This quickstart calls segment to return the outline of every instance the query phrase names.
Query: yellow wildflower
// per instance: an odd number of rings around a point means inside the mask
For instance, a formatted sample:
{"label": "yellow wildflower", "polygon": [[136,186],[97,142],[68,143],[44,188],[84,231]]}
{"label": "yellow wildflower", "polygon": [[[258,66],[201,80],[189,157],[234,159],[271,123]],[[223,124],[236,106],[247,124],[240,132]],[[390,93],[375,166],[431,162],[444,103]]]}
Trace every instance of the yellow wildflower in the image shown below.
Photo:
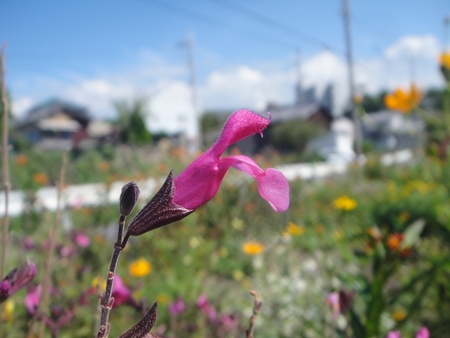
{"label": "yellow wildflower", "polygon": [[105,290],[106,288],[106,280],[103,279],[98,276],[97,276],[95,277],[94,277],[91,283],[92,286],[96,288],[101,290]]}
{"label": "yellow wildflower", "polygon": [[344,234],[341,230],[337,230],[332,233],[332,236],[335,241],[339,241],[343,238]]}
{"label": "yellow wildflower", "polygon": [[128,270],[130,275],[134,277],[142,277],[148,275],[151,271],[152,267],[150,263],[145,259],[144,258],[140,258],[129,265],[129,269]]}
{"label": "yellow wildflower", "polygon": [[403,211],[399,216],[398,218],[400,222],[405,223],[407,222],[410,217],[409,213],[405,211]]}
{"label": "yellow wildflower", "polygon": [[399,322],[403,321],[406,316],[405,312],[403,310],[399,310],[397,311],[392,314],[392,318],[397,322]]}
{"label": "yellow wildflower", "polygon": [[344,211],[349,211],[355,208],[356,208],[357,204],[356,200],[352,199],[346,195],[344,195],[333,201],[333,206],[335,209],[346,210]]}
{"label": "yellow wildflower", "polygon": [[33,175],[33,181],[38,184],[40,185],[44,185],[48,183],[49,179],[47,175],[43,173],[37,173]]}
{"label": "yellow wildflower", "polygon": [[0,313],[0,318],[5,321],[8,322],[12,322],[13,320],[13,313],[15,305],[14,301],[11,299],[7,299],[4,304],[2,313]]}
{"label": "yellow wildflower", "polygon": [[167,304],[169,300],[169,298],[166,294],[162,293],[163,294],[159,294],[156,298],[156,301],[160,304]]}
{"label": "yellow wildflower", "polygon": [[417,106],[421,102],[424,93],[420,90],[412,83],[409,92],[399,88],[396,89],[393,94],[386,95],[384,100],[387,108],[390,109],[397,110],[403,113],[409,112]]}
{"label": "yellow wildflower", "polygon": [[364,100],[362,96],[359,94],[355,94],[353,98],[353,102],[358,105],[362,104],[363,100]]}
{"label": "yellow wildflower", "polygon": [[237,281],[241,281],[245,276],[245,274],[240,270],[234,270],[232,274],[233,278]]}
{"label": "yellow wildflower", "polygon": [[265,247],[263,244],[253,241],[249,242],[247,242],[243,244],[242,249],[245,254],[250,255],[256,255],[260,254],[265,251]]}
{"label": "yellow wildflower", "polygon": [[293,236],[301,236],[305,231],[305,227],[301,225],[297,225],[290,221],[287,227],[284,232],[286,234]]}

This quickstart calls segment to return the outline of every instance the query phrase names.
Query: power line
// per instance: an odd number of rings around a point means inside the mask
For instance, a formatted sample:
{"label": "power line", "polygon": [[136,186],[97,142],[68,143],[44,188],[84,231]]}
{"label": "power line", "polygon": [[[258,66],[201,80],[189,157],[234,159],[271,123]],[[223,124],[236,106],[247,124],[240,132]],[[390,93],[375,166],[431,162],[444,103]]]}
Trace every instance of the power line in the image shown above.
{"label": "power line", "polygon": [[287,33],[297,38],[299,38],[309,42],[309,43],[317,45],[329,50],[333,49],[329,44],[307,33],[301,31],[296,28],[276,20],[269,16],[264,15],[256,12],[246,7],[228,0],[211,0],[223,6],[240,14],[248,17],[259,22],[264,25],[273,29]]}
{"label": "power line", "polygon": [[237,27],[219,19],[210,17],[183,7],[166,2],[155,0],[142,0],[147,4],[154,6],[171,13],[178,15],[212,26],[214,26],[220,29],[233,30],[239,32],[240,34],[244,33],[250,35],[266,42],[270,41],[271,43],[276,44],[281,47],[288,49],[295,49],[298,47],[284,40],[269,36],[258,31],[243,30],[242,28]]}

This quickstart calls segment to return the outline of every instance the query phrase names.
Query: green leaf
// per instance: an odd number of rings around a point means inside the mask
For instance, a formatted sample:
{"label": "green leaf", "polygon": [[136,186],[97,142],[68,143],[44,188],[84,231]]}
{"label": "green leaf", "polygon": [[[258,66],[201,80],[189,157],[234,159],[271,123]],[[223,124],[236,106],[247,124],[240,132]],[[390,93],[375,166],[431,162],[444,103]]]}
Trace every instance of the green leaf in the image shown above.
{"label": "green leaf", "polygon": [[419,219],[410,225],[404,233],[405,236],[400,246],[400,250],[413,246],[417,241],[419,239],[420,235],[422,232],[425,225],[425,221],[423,219]]}

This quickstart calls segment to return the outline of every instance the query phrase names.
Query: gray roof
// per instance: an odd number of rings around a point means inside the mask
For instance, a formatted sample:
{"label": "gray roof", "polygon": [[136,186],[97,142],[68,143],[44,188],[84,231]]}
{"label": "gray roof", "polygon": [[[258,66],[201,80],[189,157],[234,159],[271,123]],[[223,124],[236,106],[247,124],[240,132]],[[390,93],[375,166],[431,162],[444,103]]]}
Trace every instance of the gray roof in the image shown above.
{"label": "gray roof", "polygon": [[27,115],[21,120],[16,121],[13,125],[17,128],[36,123],[41,120],[62,112],[67,114],[84,126],[87,126],[90,120],[89,114],[86,108],[67,102],[56,99],[54,99],[34,107],[28,111]]}
{"label": "gray roof", "polygon": [[308,104],[284,106],[280,107],[276,106],[272,107],[268,107],[267,110],[271,113],[272,117],[272,123],[282,122],[289,120],[306,120],[310,117],[320,109],[321,109],[320,105],[313,103]]}

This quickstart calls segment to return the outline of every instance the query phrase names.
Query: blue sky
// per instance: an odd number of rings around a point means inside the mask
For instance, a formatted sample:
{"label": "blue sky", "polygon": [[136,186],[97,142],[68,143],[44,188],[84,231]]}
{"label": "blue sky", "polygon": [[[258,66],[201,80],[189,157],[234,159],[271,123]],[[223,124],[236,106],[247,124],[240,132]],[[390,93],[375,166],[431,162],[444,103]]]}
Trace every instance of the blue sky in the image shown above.
{"label": "blue sky", "polygon": [[[19,116],[33,105],[54,97],[59,97],[88,107],[95,118],[114,117],[113,100],[145,96],[150,98],[148,123],[151,129],[192,129],[187,54],[179,44],[189,36],[193,37],[199,101],[202,109],[232,109],[245,108],[262,110],[268,102],[287,104],[293,101],[300,55],[300,72],[304,86],[317,86],[319,93],[329,81],[336,86],[337,114],[348,97],[342,15],[342,2],[338,0],[307,1],[207,0],[178,1],[174,0],[56,1],[24,1],[2,0],[0,4],[0,42],[6,42],[7,84],[13,100],[14,113]],[[444,18],[450,16],[450,2],[446,0],[423,1],[415,0],[352,0],[350,4],[356,80],[359,91],[370,92],[406,85],[413,80],[423,87],[443,85],[436,67],[437,54],[445,48]]]}

